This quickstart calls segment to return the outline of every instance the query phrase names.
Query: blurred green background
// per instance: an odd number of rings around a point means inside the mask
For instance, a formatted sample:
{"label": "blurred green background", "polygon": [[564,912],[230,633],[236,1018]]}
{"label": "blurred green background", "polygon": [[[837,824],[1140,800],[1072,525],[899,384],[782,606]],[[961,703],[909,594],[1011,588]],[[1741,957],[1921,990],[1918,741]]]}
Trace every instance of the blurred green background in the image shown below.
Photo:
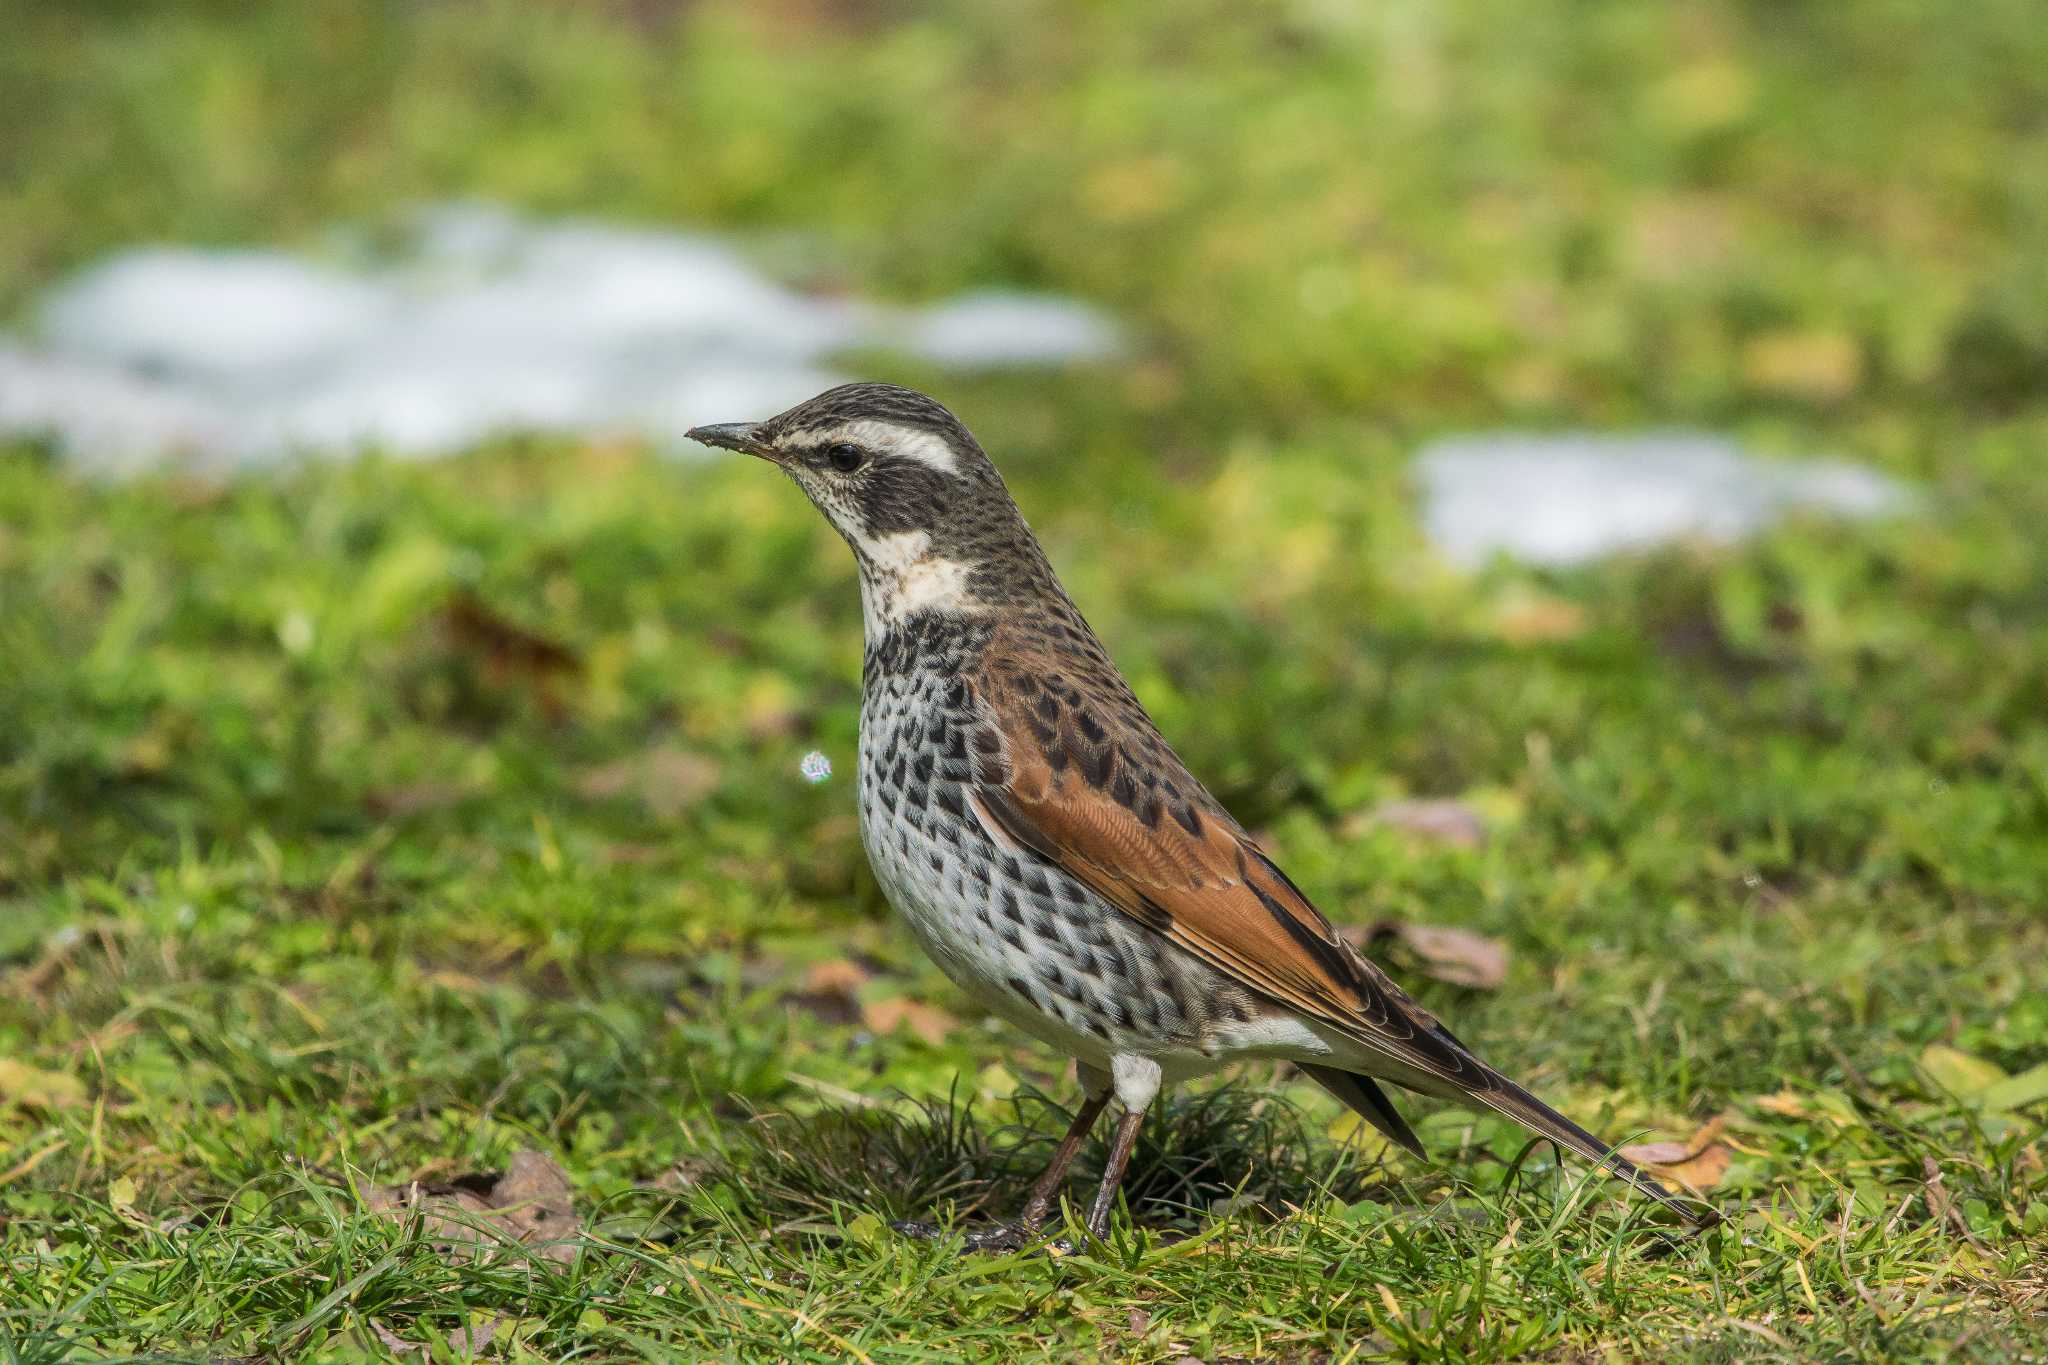
{"label": "blurred green background", "polygon": [[[1630,1231],[1642,1215],[1494,1122],[1436,1110],[1419,1125],[1440,1164],[1341,1146],[1333,1107],[1264,1073],[1163,1115],[1141,1156],[1140,1237],[1099,1256],[974,1263],[889,1237],[871,1215],[1009,1202],[1054,1116],[1006,1107],[1021,1083],[1070,1099],[1056,1061],[978,1018],[890,924],[857,846],[850,789],[860,645],[851,561],[795,492],[757,467],[677,461],[634,441],[507,436],[440,464],[366,458],[222,478],[85,479],[45,440],[0,444],[0,1342],[17,1356],[380,1354],[494,1317],[502,1356],[1084,1355],[1319,1358],[2006,1358],[2039,1345],[2048,1255],[2048,553],[2048,30],[2037,4],[1185,3],[56,4],[11,0],[0,21],[0,315],[32,334],[41,291],[113,250],[144,243],[313,246],[334,222],[388,227],[421,203],[475,197],[535,213],[722,232],[791,284],[915,303],[986,285],[1052,290],[1107,307],[1133,337],[1116,362],[964,377],[878,351],[839,368],[935,390],[983,437],[1082,604],[1179,750],[1340,924],[1450,924],[1505,941],[1510,973],[1498,990],[1445,985],[1396,949],[1390,963],[1477,1048],[1604,1133],[1724,1143],[1711,1189],[1736,1226],[1662,1258]],[[1682,546],[1569,570],[1450,566],[1422,538],[1407,457],[1445,431],[1670,426],[1720,430],[1769,455],[1850,455],[1921,490],[1917,516],[1857,526],[1798,519],[1740,547]],[[525,1145],[563,1164],[593,1239],[575,1266],[472,1264],[359,1206],[360,1184],[494,1169]],[[1371,817],[1404,797],[1457,798],[1489,826],[1477,848],[1416,838]],[[797,771],[814,748],[841,771],[813,787]]]}

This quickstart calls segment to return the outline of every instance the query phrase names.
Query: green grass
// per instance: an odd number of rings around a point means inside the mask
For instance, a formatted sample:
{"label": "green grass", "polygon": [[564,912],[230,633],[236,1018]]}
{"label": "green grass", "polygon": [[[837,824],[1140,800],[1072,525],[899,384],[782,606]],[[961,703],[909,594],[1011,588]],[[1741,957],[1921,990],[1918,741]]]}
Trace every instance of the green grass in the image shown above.
{"label": "green grass", "polygon": [[[2047,33],[2029,4],[1383,6],[1354,24],[1332,7],[1027,5],[949,14],[909,4],[681,8],[453,6],[6,5],[0,59],[0,305],[23,317],[36,290],[107,249],[145,239],[310,242],[321,225],[453,194],[738,231],[792,279],[861,281],[910,299],[997,279],[1104,300],[1139,332],[1128,362],[1047,376],[962,380],[871,356],[864,371],[936,389],[988,440],[1075,592],[1182,753],[1342,924],[1406,918],[1500,936],[1514,955],[1498,992],[1403,979],[1489,1057],[1607,1135],[1677,1137],[1725,1117],[1724,1231],[1671,1247],[1640,1204],[1498,1122],[1418,1104],[1431,1164],[1346,1143],[1332,1103],[1264,1069],[1182,1095],[1149,1127],[1111,1248],[967,1261],[885,1230],[911,1212],[985,1216],[1017,1201],[1074,1097],[1057,1061],[975,1015],[888,920],[851,824],[859,620],[845,551],[787,485],[755,466],[675,463],[631,447],[506,440],[432,467],[372,461],[235,480],[85,483],[32,442],[0,448],[0,1358],[362,1356],[504,1316],[489,1354],[514,1358],[1065,1358],[2014,1360],[2048,1337],[2048,1103],[1983,1087],[2048,1063],[2048,401]],[[1793,524],[1736,550],[1685,549],[1568,573],[1450,571],[1425,551],[1401,459],[1434,432],[1497,424],[1712,424],[1769,450],[1849,453],[1923,486],[1924,513],[1894,526]],[[494,1171],[522,1146],[548,1152],[574,1182],[585,1235],[575,1262],[461,1256],[363,1207],[367,1186]],[[1413,845],[1356,817],[1394,795],[1465,795],[1496,821],[1480,851]],[[805,974],[854,961],[864,1005],[921,1000],[960,1018],[943,1043],[873,1030]],[[577,667],[534,673],[477,615],[559,643]],[[1531,641],[1516,618],[1554,598],[1584,627]],[[840,776],[812,787],[796,764],[816,747]]]}

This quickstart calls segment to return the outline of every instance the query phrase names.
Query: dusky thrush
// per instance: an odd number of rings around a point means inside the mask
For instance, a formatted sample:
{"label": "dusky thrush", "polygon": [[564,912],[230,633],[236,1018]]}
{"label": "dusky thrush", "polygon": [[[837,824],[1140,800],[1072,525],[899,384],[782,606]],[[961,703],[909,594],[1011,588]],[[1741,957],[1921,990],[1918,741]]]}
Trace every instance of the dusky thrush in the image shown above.
{"label": "dusky thrush", "polygon": [[861,837],[881,887],[927,953],[977,1003],[1076,1060],[1086,1098],[1016,1221],[968,1236],[969,1246],[1016,1246],[1034,1236],[1054,1206],[1068,1167],[1112,1093],[1123,1108],[1085,1227],[1101,1238],[1145,1111],[1162,1087],[1245,1058],[1286,1058],[1409,1152],[1423,1149],[1380,1083],[1494,1110],[1613,1171],[1699,1226],[1713,1218],[1678,1201],[1599,1140],[1480,1059],[1346,940],[1175,756],[1068,595],[981,444],[940,402],[903,387],[861,382],[837,387],[766,421],[695,427],[693,439],[767,459],[790,476],[848,542],[858,563],[865,630],[858,791]]}

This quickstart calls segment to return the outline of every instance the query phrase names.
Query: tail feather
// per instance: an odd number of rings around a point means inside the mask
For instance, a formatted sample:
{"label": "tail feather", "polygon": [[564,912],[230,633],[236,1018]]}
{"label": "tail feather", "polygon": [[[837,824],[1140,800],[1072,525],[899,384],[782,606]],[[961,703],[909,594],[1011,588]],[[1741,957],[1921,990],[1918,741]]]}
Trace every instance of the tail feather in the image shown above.
{"label": "tail feather", "polygon": [[1689,1203],[1676,1196],[1618,1152],[1498,1072],[1485,1067],[1492,1085],[1467,1092],[1472,1098],[1603,1167],[1680,1215],[1697,1229],[1705,1229],[1720,1222],[1720,1214],[1709,1206]]}
{"label": "tail feather", "polygon": [[[1479,1102],[1611,1172],[1675,1212],[1698,1230],[1712,1227],[1721,1217],[1712,1207],[1685,1202],[1608,1145],[1520,1086],[1465,1052],[1488,1082],[1476,1088],[1441,1091],[1445,1097]],[[1365,1075],[1321,1065],[1297,1062],[1297,1067],[1399,1145],[1418,1157],[1427,1157],[1423,1145],[1376,1082]]]}
{"label": "tail feather", "polygon": [[1369,1077],[1329,1067],[1305,1063],[1296,1063],[1298,1068],[1352,1109],[1390,1139],[1416,1156],[1426,1158],[1426,1151],[1417,1137],[1376,1082]]}

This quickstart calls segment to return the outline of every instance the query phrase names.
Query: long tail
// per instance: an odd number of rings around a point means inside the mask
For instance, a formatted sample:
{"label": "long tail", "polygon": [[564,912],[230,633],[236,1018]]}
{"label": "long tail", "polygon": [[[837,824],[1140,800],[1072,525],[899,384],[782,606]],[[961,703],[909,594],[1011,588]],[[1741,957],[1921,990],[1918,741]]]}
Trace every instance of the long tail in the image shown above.
{"label": "long tail", "polygon": [[1605,1143],[1535,1097],[1525,1089],[1489,1067],[1485,1068],[1492,1083],[1488,1088],[1469,1092],[1472,1098],[1612,1172],[1675,1211],[1696,1229],[1706,1229],[1721,1221],[1719,1213],[1710,1206],[1683,1200]]}
{"label": "long tail", "polygon": [[[1446,1096],[1479,1102],[1612,1172],[1672,1210],[1698,1230],[1718,1224],[1721,1215],[1711,1207],[1688,1202],[1675,1195],[1626,1158],[1519,1085],[1474,1058],[1489,1084]],[[1426,1155],[1420,1141],[1392,1105],[1379,1085],[1368,1077],[1330,1067],[1297,1063],[1299,1068],[1401,1146],[1419,1156]]]}

